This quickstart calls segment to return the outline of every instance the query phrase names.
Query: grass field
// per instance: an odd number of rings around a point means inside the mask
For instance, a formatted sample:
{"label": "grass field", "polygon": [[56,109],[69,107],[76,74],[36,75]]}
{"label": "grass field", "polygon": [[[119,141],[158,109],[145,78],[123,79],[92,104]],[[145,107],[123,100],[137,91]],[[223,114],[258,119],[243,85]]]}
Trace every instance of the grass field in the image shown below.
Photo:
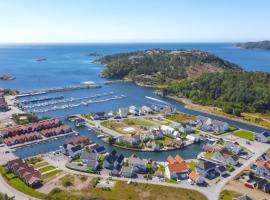
{"label": "grass field", "polygon": [[38,163],[33,166],[35,168],[39,168],[49,165],[49,163],[47,162],[40,162],[42,163]]}
{"label": "grass field", "polygon": [[55,167],[51,166],[47,166],[38,170],[42,173],[44,173],[48,171],[55,169]]}
{"label": "grass field", "polygon": [[164,200],[162,199],[171,200],[179,199],[184,200],[206,200],[207,198],[199,192],[192,190],[162,186],[147,184],[129,184],[129,185],[125,182],[117,181],[114,187],[110,189],[105,189],[93,187],[93,183],[87,184],[90,185],[86,188],[76,192],[76,194],[80,194],[81,196],[71,196],[75,193],[70,189],[68,188],[57,194],[53,195],[54,199],[68,199],[64,197],[70,196],[72,200],[80,200],[83,195],[84,198],[90,197],[94,199],[97,198],[115,200],[142,200],[140,199],[147,200]]}
{"label": "grass field", "polygon": [[159,142],[165,146],[170,144],[171,143],[173,139],[171,137],[165,136],[164,137],[162,140],[158,140]]}
{"label": "grass field", "polygon": [[176,113],[166,116],[166,119],[168,119],[172,121],[174,121],[180,123],[185,122],[191,120],[196,120],[196,116],[184,114],[185,113]]}
{"label": "grass field", "polygon": [[[155,124],[150,121],[146,120],[142,118],[130,118],[132,119],[116,120],[110,120],[101,122],[101,125],[108,128],[123,134],[130,134],[135,133],[139,131],[143,131],[146,128],[148,128]],[[124,129],[128,127],[131,128],[135,129],[131,131],[125,131]]]}
{"label": "grass field", "polygon": [[196,166],[198,162],[193,161],[189,161],[188,163],[187,161],[187,164],[190,170],[194,171]]}
{"label": "grass field", "polygon": [[241,129],[243,130],[235,131],[233,134],[233,135],[238,137],[250,140],[254,140],[254,133],[250,131],[245,130]]}
{"label": "grass field", "polygon": [[42,176],[42,180],[46,182],[58,174],[62,172],[62,170],[55,170],[53,171],[52,171],[43,175]]}
{"label": "grass field", "polygon": [[205,158],[211,159],[214,155],[214,153],[204,153],[203,156]]}

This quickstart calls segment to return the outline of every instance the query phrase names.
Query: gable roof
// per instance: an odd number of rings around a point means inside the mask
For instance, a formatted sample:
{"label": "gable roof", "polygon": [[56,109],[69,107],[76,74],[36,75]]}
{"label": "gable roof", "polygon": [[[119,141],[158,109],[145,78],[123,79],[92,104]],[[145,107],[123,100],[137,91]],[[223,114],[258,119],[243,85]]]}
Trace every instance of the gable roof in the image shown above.
{"label": "gable roof", "polygon": [[194,181],[198,180],[200,177],[200,176],[196,171],[192,171],[189,175],[189,178]]}
{"label": "gable roof", "polygon": [[205,160],[200,159],[199,162],[196,167],[206,171],[212,169],[216,167],[216,164],[212,162]]}
{"label": "gable roof", "polygon": [[168,164],[169,171],[172,172],[178,173],[182,172],[186,172],[188,169],[188,167],[186,163],[184,162],[180,163],[176,162],[178,163]]}
{"label": "gable roof", "polygon": [[256,160],[256,165],[262,167],[263,167],[270,172],[270,160],[265,162],[260,160]]}

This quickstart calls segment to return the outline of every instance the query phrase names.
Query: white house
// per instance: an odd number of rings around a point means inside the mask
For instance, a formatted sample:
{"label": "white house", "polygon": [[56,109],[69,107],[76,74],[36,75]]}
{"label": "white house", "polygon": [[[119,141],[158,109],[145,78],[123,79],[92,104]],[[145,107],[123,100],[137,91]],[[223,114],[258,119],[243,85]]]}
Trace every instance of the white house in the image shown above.
{"label": "white house", "polygon": [[227,122],[217,121],[219,120],[213,120],[212,123],[213,129],[216,131],[227,131],[229,128],[229,126]]}
{"label": "white house", "polygon": [[256,141],[266,143],[270,142],[270,133],[266,132],[262,132],[260,133],[255,133],[255,140],[258,140]]}
{"label": "white house", "polygon": [[161,130],[163,134],[172,135],[175,130],[174,128],[169,126],[163,125],[162,125],[160,129]]}
{"label": "white house", "polygon": [[143,106],[142,105],[141,110],[144,114],[149,114],[153,112],[151,108],[147,106]]}
{"label": "white house", "polygon": [[179,126],[179,128],[178,128],[180,132],[188,134],[195,132],[194,131],[191,126],[185,125],[181,125],[183,126]]}
{"label": "white house", "polygon": [[230,164],[234,166],[236,166],[238,163],[239,165],[239,163],[238,159],[239,160],[238,156],[230,154],[230,153],[223,150],[220,151],[215,153],[213,159],[214,159],[225,164]]}
{"label": "white house", "polygon": [[197,120],[201,125],[205,125],[208,126],[212,124],[212,119],[207,117],[202,116],[198,115],[200,116],[197,116]]}
{"label": "white house", "polygon": [[196,135],[192,134],[188,135],[186,137],[187,140],[193,142],[194,143],[195,142],[199,142],[200,141],[200,137]]}
{"label": "white house", "polygon": [[236,155],[241,151],[241,146],[236,142],[234,142],[226,141],[224,145],[224,148],[233,154],[237,154]]}
{"label": "white house", "polygon": [[268,177],[270,177],[270,159],[269,161],[265,161],[257,160],[256,163],[256,173],[261,176]]}
{"label": "white house", "polygon": [[137,115],[139,111],[138,108],[132,105],[132,106],[129,107],[129,113],[133,115]]}
{"label": "white house", "polygon": [[129,110],[128,108],[119,108],[118,113],[121,118],[126,118],[128,116]]}

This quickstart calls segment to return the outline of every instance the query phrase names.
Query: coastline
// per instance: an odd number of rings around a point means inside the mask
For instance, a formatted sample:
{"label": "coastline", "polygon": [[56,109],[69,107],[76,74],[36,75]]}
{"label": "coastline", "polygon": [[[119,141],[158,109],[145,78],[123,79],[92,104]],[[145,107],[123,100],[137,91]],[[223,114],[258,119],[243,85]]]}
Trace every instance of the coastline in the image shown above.
{"label": "coastline", "polygon": [[[208,114],[214,115],[220,117],[221,117],[232,120],[247,124],[247,125],[249,124],[262,128],[269,129],[269,127],[265,126],[263,126],[259,124],[242,119],[242,118],[230,115],[230,117],[228,114],[228,117],[225,113],[223,114],[216,113],[219,112],[217,111],[222,112],[220,108],[215,107],[211,106],[204,106],[192,103],[191,100],[190,100],[186,98],[181,98],[174,96],[165,96],[168,98],[176,101],[184,105],[185,108],[190,109]],[[216,112],[212,111],[213,112],[209,112],[209,110],[216,110]]]}

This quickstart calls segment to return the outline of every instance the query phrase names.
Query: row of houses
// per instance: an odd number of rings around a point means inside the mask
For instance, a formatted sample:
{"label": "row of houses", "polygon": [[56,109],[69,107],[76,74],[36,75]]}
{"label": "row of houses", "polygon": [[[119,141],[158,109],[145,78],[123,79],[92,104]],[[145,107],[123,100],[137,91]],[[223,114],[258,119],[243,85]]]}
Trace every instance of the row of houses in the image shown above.
{"label": "row of houses", "polygon": [[105,149],[104,146],[100,146],[96,144],[92,141],[87,138],[88,137],[80,136],[82,137],[77,137],[72,139],[69,141],[65,142],[63,146],[60,147],[60,149],[63,154],[72,158],[80,157],[85,149],[92,152],[92,151],[98,153],[96,154],[101,154],[105,153]]}
{"label": "row of houses", "polygon": [[119,108],[117,112],[96,112],[91,114],[94,120],[106,120],[110,118],[120,119],[121,118],[126,118],[129,116],[127,115],[142,116],[151,114],[155,112],[158,112],[165,116],[174,112],[175,112],[175,108],[171,106],[167,106],[165,107],[163,106],[153,105],[149,107],[145,105],[139,108],[133,105],[129,107],[127,107]]}
{"label": "row of houses", "polygon": [[207,144],[203,146],[203,151],[209,153],[213,153],[213,155],[212,159],[223,164],[228,165],[237,166],[240,164],[239,161],[239,155],[242,150],[241,151],[241,146],[236,142],[225,141],[223,147],[217,145],[211,144]]}
{"label": "row of houses", "polygon": [[65,134],[71,132],[72,130],[69,126],[65,125],[60,125],[60,126],[52,128],[46,129],[40,131],[41,134],[46,137],[50,137],[62,134]]}
{"label": "row of houses", "polygon": [[61,121],[55,118],[51,118],[53,119],[48,119],[44,120],[34,123],[12,127],[7,128],[0,130],[0,136],[4,138],[12,137],[18,135],[25,134],[33,132],[37,132],[41,131],[45,129],[54,128],[59,126],[62,125]]}
{"label": "row of houses", "polygon": [[0,92],[0,110],[1,112],[5,112],[9,110],[9,108],[7,102],[5,101],[4,92]]}
{"label": "row of houses", "polygon": [[30,166],[21,159],[20,158],[8,162],[7,165],[8,170],[13,173],[17,175],[24,183],[33,188],[36,188],[41,186],[42,184],[41,173],[37,170],[33,168],[35,167]]}
{"label": "row of houses", "polygon": [[203,131],[212,132],[218,132],[222,131],[224,132],[229,130],[229,124],[227,122],[223,122],[218,120],[214,120],[208,117],[202,116],[198,115],[200,116],[197,116],[197,120],[198,126],[202,128]]}
{"label": "row of houses", "polygon": [[263,177],[270,179],[270,156],[266,154],[262,155],[259,159],[258,158],[252,167],[257,175]]}
{"label": "row of houses", "polygon": [[267,132],[263,131],[265,132],[255,133],[254,135],[254,139],[259,142],[266,143],[270,143],[270,132]]}
{"label": "row of houses", "polygon": [[29,133],[24,135],[17,135],[13,137],[5,138],[1,141],[4,143],[9,146],[15,145],[17,144],[21,144],[27,142],[33,141],[36,140],[41,139],[41,136],[36,132],[31,132],[33,133]]}

